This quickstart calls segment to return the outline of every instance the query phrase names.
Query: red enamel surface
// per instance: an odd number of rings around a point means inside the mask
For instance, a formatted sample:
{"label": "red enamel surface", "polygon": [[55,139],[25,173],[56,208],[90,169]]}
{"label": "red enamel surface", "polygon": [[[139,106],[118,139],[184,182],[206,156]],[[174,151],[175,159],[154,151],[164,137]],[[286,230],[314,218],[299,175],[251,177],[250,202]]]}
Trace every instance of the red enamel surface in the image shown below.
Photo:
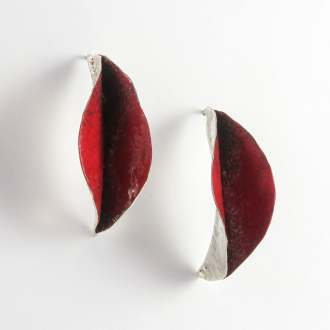
{"label": "red enamel surface", "polygon": [[[227,251],[228,269],[227,276],[231,275],[253,251],[263,238],[269,226],[273,212],[275,200],[275,187],[272,172],[269,164],[264,154],[254,139],[244,128],[223,112],[216,111],[217,121],[217,133],[219,157],[220,162],[213,166],[213,174],[214,178],[218,177],[217,171],[221,172],[221,190],[223,201],[224,218],[228,243]],[[221,211],[220,185],[212,185],[218,189],[214,194],[217,205]],[[217,150],[215,150],[215,159],[216,157]]]}
{"label": "red enamel surface", "polygon": [[225,219],[223,203],[222,188],[221,175],[220,166],[220,162],[219,143],[218,138],[216,138],[214,150],[214,156],[212,168],[212,186],[214,198],[218,209],[223,220],[224,219]]}
{"label": "red enamel surface", "polygon": [[102,117],[102,74],[101,74],[94,88],[91,96],[83,115],[79,136],[79,149],[82,168],[88,185],[92,193],[99,218],[101,211],[101,205],[103,186],[103,140]]}
{"label": "red enamel surface", "polygon": [[[101,132],[102,142],[96,146],[94,137],[90,134],[80,138],[84,143],[80,144],[80,149],[87,149],[92,145],[99,149],[102,145],[102,189],[100,213],[95,232],[101,232],[111,227],[131,205],[141,190],[147,179],[151,163],[152,153],[149,127],[145,116],[141,108],[132,82],[116,65],[104,56],[102,56],[102,76],[101,80],[102,94],[102,119],[98,121]],[[98,161],[91,173],[99,173]],[[83,121],[91,119],[84,116]],[[86,156],[81,152],[82,159]],[[84,159],[81,160],[84,168]],[[86,167],[83,172],[87,172]]]}

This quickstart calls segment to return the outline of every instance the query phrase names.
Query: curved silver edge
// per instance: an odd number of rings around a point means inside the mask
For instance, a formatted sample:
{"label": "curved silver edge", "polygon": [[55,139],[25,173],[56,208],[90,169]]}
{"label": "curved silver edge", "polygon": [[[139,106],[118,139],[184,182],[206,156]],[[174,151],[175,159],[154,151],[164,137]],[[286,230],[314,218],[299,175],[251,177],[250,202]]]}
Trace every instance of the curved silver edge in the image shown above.
{"label": "curved silver edge", "polygon": [[[209,249],[205,258],[204,262],[197,273],[199,277],[209,281],[213,281],[220,280],[226,277],[227,271],[227,240],[224,223],[219,211],[217,207],[215,217],[214,227],[211,241]],[[203,115],[206,115],[206,128],[209,145],[212,159],[211,163],[213,166],[214,151],[215,143],[217,136],[217,120],[215,112],[212,108],[208,107],[203,111]],[[212,188],[213,197],[214,196],[213,187]]]}
{"label": "curved silver edge", "polygon": [[213,163],[214,151],[215,143],[217,136],[217,120],[215,112],[211,107],[207,107],[207,108],[203,110],[202,114],[207,117],[206,118],[206,129],[207,137],[209,145],[212,161]]}
{"label": "curved silver edge", "polygon": [[[92,54],[87,54],[86,59],[87,60],[90,71],[93,84],[93,88],[96,85],[102,69],[102,56],[97,54],[91,55]],[[96,227],[98,223],[98,214],[96,206],[94,201],[94,197],[92,192],[88,184],[87,185],[91,194],[95,211],[95,224],[92,232],[94,237],[95,236],[97,235],[95,231]],[[79,156],[81,167],[87,184],[87,179],[84,172],[81,161],[81,159]],[[86,106],[83,113],[84,116],[84,114],[91,97],[93,91],[93,89],[89,98]],[[82,122],[81,122],[79,130],[79,135],[80,137],[80,133]]]}
{"label": "curved silver edge", "polygon": [[93,86],[95,86],[101,73],[102,67],[101,55],[95,54],[94,55],[88,54],[86,57],[89,67],[93,83]]}
{"label": "curved silver edge", "polygon": [[[93,88],[95,86],[99,78],[102,68],[102,56],[97,54],[92,55],[89,53],[86,57],[90,71],[93,84]],[[97,209],[94,201],[94,197],[92,191],[90,191],[92,195],[92,198],[95,210],[95,221],[93,231],[93,235],[97,237],[96,228],[97,226],[99,221],[99,217]]]}

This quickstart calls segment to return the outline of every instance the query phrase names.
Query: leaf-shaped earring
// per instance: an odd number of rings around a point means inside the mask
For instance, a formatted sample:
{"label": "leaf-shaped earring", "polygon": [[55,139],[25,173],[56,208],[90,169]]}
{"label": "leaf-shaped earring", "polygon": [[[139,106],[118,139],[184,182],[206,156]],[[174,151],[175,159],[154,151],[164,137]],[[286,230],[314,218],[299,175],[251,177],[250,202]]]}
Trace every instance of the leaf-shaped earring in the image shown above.
{"label": "leaf-shaped earring", "polygon": [[147,179],[151,164],[152,152],[150,132],[147,120],[141,107],[134,87],[130,79],[111,61],[103,55],[87,55],[88,62],[94,87],[83,115],[79,135],[79,149],[81,165],[88,185],[93,196],[97,219],[95,229],[95,234],[110,228],[123,214],[131,205],[139,194]]}
{"label": "leaf-shaped earring", "polygon": [[207,120],[207,134],[212,160],[212,187],[216,208],[214,229],[209,249],[204,262],[197,274],[201,278],[211,281],[220,280],[232,274],[253,251],[263,238],[269,226],[272,217],[275,200],[275,187],[271,168],[264,154],[254,139],[245,129],[226,114],[208,107],[203,112]]}

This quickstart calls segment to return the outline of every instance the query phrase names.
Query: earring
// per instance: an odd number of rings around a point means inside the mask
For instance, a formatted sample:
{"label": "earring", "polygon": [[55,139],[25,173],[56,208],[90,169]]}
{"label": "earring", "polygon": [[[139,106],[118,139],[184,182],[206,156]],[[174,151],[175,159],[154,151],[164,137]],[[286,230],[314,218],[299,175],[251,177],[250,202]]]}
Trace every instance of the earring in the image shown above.
{"label": "earring", "polygon": [[79,152],[82,169],[93,198],[96,210],[96,218],[95,234],[104,231],[112,226],[132,204],[140,192],[147,179],[151,164],[152,152],[150,132],[147,120],[141,107],[134,87],[129,77],[122,72],[116,65],[105,56],[88,54],[87,59],[94,87],[83,115],[79,135]]}
{"label": "earring", "polygon": [[220,280],[232,274],[254,250],[263,238],[269,226],[273,212],[275,200],[275,187],[271,168],[264,154],[252,136],[239,124],[223,112],[214,110],[208,106],[203,112],[207,121],[207,134],[212,160],[212,188],[216,209],[214,228],[210,246],[204,262],[197,274],[201,278],[211,281]]}

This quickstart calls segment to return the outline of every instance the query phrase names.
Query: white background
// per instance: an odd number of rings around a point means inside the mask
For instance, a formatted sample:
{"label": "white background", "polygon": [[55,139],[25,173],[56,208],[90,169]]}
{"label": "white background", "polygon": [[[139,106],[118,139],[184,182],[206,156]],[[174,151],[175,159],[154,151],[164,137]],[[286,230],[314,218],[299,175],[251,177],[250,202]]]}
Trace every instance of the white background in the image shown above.
{"label": "white background", "polygon": [[[1,35],[0,80],[0,329],[34,329],[87,329],[246,329],[329,329],[330,247],[329,193],[330,19],[330,1],[250,0],[166,0],[26,1],[2,1],[0,16]],[[101,53],[112,59],[133,80],[150,126],[153,145],[153,161],[148,181],[135,203],[112,229],[93,238],[94,212],[93,203],[80,167],[77,145],[78,132],[82,114],[92,89],[92,82],[85,57],[86,53]],[[206,282],[195,275],[205,256],[210,242],[215,208],[210,187],[210,158],[202,109],[209,105],[225,112],[242,125],[255,137],[271,164],[275,178],[277,197],[273,219],[266,237],[254,252],[232,276],[220,282]]]}

